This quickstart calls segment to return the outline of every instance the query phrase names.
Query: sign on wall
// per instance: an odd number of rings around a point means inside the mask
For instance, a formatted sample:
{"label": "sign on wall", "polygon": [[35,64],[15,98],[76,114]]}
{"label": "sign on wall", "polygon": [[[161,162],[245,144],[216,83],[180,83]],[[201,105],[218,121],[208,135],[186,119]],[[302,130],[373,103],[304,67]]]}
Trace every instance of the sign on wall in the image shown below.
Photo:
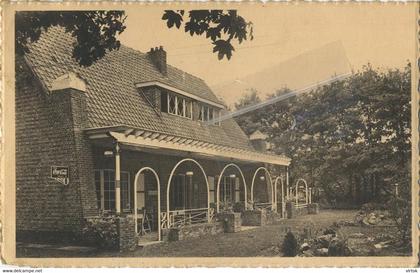
{"label": "sign on wall", "polygon": [[55,180],[64,185],[68,185],[69,183],[69,167],[61,166],[51,166],[51,178]]}

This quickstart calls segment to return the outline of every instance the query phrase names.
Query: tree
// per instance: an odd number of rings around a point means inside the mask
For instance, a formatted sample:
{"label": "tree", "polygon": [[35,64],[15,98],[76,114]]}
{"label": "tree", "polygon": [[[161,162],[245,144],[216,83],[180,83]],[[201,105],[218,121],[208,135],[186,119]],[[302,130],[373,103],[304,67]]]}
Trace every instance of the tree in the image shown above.
{"label": "tree", "polygon": [[108,51],[117,50],[120,46],[120,41],[116,40],[116,35],[122,33],[126,27],[124,24],[126,17],[123,11],[53,11],[43,12],[24,11],[16,13],[15,17],[16,27],[15,46],[17,54],[24,54],[29,52],[28,44],[35,42],[39,39],[43,31],[47,31],[50,27],[57,26],[62,26],[75,37],[77,42],[74,45],[72,55],[81,66],[89,66],[96,61],[102,58]]}
{"label": "tree", "polygon": [[[15,14],[16,29],[15,43],[16,53],[22,55],[29,52],[29,44],[37,41],[40,37],[43,31],[47,31],[50,27],[57,26],[64,27],[66,31],[71,33],[76,39],[72,53],[73,58],[82,66],[90,66],[96,61],[104,57],[106,53],[114,50],[118,50],[121,44],[117,38],[126,28],[125,22],[126,18],[124,11],[22,11]],[[241,43],[248,38],[252,39],[252,23],[247,21],[242,17],[237,14],[236,10],[192,10],[188,12],[188,20],[185,24],[185,31],[193,35],[201,35],[205,33],[207,38],[211,40],[214,45],[213,52],[218,53],[218,58],[222,60],[225,56],[230,59],[234,50],[231,41],[236,40]],[[162,19],[165,20],[169,28],[175,26],[179,29],[183,22],[184,10],[174,11],[168,10],[164,12]]]}
{"label": "tree", "polygon": [[[323,201],[333,204],[337,201],[343,205],[355,206],[368,202],[388,202],[394,193],[394,184],[398,183],[401,194],[410,197],[410,177],[409,168],[411,156],[410,132],[410,89],[411,69],[409,64],[402,70],[395,69],[384,71],[367,66],[347,79],[329,84],[317,89],[257,110],[235,118],[246,133],[257,128],[268,135],[273,152],[286,155],[292,159],[290,167],[290,179],[292,183],[299,178],[305,178],[311,186],[324,190]],[[250,95],[242,97],[241,102],[249,100]],[[411,206],[408,198],[404,208]],[[288,91],[280,90],[274,96]]]}
{"label": "tree", "polygon": [[[188,20],[185,22],[184,27],[185,32],[189,32],[190,36],[197,35],[204,35],[213,42],[213,52],[218,54],[218,60],[222,60],[225,56],[230,59],[234,50],[235,50],[232,44],[232,40],[237,40],[239,44],[248,38],[253,39],[253,26],[252,22],[248,22],[241,16],[239,16],[236,10],[192,10],[188,12]],[[179,29],[184,21],[185,10],[166,10],[162,18],[162,19],[166,21],[169,28],[175,27]]]}

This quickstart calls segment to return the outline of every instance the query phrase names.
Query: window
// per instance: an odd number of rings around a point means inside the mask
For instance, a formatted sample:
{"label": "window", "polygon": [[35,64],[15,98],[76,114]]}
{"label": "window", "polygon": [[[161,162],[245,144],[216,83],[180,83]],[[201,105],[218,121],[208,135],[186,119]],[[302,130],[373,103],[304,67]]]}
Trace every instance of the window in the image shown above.
{"label": "window", "polygon": [[[95,170],[95,181],[97,197],[98,207],[104,211],[108,211],[115,210],[115,170],[104,169],[106,170]],[[121,210],[128,210],[131,208],[130,203],[130,176],[128,172],[121,172],[120,176],[121,188]]]}
{"label": "window", "polygon": [[235,185],[235,178],[224,176],[222,179],[221,186],[221,190],[220,194],[222,202],[225,202],[232,203],[236,200],[234,200],[235,196],[234,197]]}
{"label": "window", "polygon": [[208,121],[209,119],[209,107],[204,105],[200,105],[199,120],[202,121]]}
{"label": "window", "polygon": [[113,170],[103,170],[104,176],[103,174],[104,180],[104,205],[103,210],[114,210],[115,208],[115,174]]}
{"label": "window", "polygon": [[121,184],[121,209],[124,210],[130,210],[130,202],[129,181],[130,181],[128,172],[121,172],[120,176]]}
{"label": "window", "polygon": [[185,114],[186,117],[191,119],[192,117],[192,101],[186,101]]}
{"label": "window", "polygon": [[180,116],[185,116],[185,99],[184,99],[177,97],[176,96],[177,106],[177,115]]}
{"label": "window", "polygon": [[204,121],[204,106],[200,105],[199,112],[198,120],[203,121]]}
{"label": "window", "polygon": [[185,201],[186,190],[185,179],[185,175],[178,174],[173,177],[174,180],[172,181],[170,189],[171,193],[170,206],[170,210],[174,210],[185,209],[186,206]]}
{"label": "window", "polygon": [[176,101],[176,96],[172,94],[168,94],[168,113],[173,114],[177,114],[176,107],[177,106]]}
{"label": "window", "polygon": [[203,113],[204,121],[208,121],[209,119],[208,120],[209,115],[208,117],[209,113],[209,107],[207,106],[202,107],[204,108]]}
{"label": "window", "polygon": [[208,176],[208,180],[210,193],[210,203],[214,203],[216,202],[215,197],[215,179],[217,182],[217,176],[216,178],[211,176]]}
{"label": "window", "polygon": [[214,109],[213,108],[209,108],[209,116],[208,120],[211,121],[213,120],[214,116]]}
{"label": "window", "polygon": [[[212,121],[215,119],[220,119],[221,115],[219,114],[221,113],[219,109],[217,109],[204,105],[201,104],[199,110],[198,120],[203,121]],[[216,122],[212,125],[220,125],[220,120]]]}
{"label": "window", "polygon": [[96,195],[97,199],[97,206],[98,208],[102,208],[101,203],[102,194],[101,191],[101,172],[99,170],[95,170],[94,178],[95,180]]}
{"label": "window", "polygon": [[167,95],[168,105],[168,113],[179,116],[188,118],[192,119],[192,101],[188,99],[172,94],[168,93]]}

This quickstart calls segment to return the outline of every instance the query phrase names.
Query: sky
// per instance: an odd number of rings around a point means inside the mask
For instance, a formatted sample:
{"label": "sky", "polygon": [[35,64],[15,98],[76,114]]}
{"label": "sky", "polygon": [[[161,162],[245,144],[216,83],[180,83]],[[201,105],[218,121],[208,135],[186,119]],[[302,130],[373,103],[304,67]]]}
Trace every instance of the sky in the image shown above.
{"label": "sky", "polygon": [[[209,40],[196,36],[192,37],[181,29],[168,29],[165,22],[161,18],[164,10],[175,7],[163,4],[159,6],[153,5],[131,6],[127,11],[126,29],[120,38],[123,44],[146,53],[152,47],[162,45],[167,52],[168,63],[205,80],[219,95],[230,103],[239,97],[240,88],[229,89],[236,84],[249,80],[263,93],[270,93],[276,85],[297,88],[321,81],[337,72],[356,71],[368,63],[380,68],[400,68],[406,65],[408,59],[413,60],[415,45],[415,11],[412,4],[396,3],[344,3],[309,3],[287,4],[283,3],[266,5],[259,3],[235,5],[229,8],[237,8],[240,15],[254,23],[254,40],[245,42],[240,45],[234,44],[236,49],[231,59],[219,61],[216,54],[212,53],[212,46]],[[194,4],[184,7],[176,6],[175,9],[194,9]],[[267,90],[264,83],[268,81],[273,83]],[[217,4],[216,9],[228,8],[222,4]],[[258,83],[258,78],[263,78]]]}

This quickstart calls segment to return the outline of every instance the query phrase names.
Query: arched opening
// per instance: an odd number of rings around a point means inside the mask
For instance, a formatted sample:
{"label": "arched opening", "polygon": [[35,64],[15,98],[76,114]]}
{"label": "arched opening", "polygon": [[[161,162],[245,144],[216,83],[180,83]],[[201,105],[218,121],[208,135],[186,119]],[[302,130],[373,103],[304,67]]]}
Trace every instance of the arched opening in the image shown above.
{"label": "arched opening", "polygon": [[[134,203],[135,231],[138,235],[142,236],[146,239],[161,241],[161,232],[160,217],[161,213],[160,202],[160,180],[158,175],[155,170],[149,167],[143,167],[136,173],[134,183]],[[158,232],[156,238],[153,238],[154,232]]]}
{"label": "arched opening", "polygon": [[178,227],[187,225],[212,221],[214,214],[214,209],[210,209],[209,186],[207,176],[202,166],[196,161],[193,159],[188,158],[180,160],[173,168],[168,179],[166,202],[166,214],[162,217],[163,222],[162,225],[169,227]]}
{"label": "arched opening", "polygon": [[[254,208],[262,208],[274,210],[274,206],[273,193],[274,192],[273,185],[270,173],[269,172],[265,167],[259,167],[254,173],[252,180],[251,187],[251,202],[254,206]],[[265,197],[259,198],[254,198],[254,185],[258,182],[261,186],[261,183],[266,183],[266,197],[267,198],[263,199]],[[257,175],[259,175],[258,177],[257,179]]]}
{"label": "arched opening", "polygon": [[282,219],[283,218],[285,218],[285,210],[286,196],[284,181],[283,177],[279,176],[275,179],[274,186],[274,200],[276,213],[280,211]]}
{"label": "arched opening", "polygon": [[295,197],[296,207],[302,206],[306,206],[308,203],[309,202],[308,197],[308,186],[306,180],[302,178],[301,178],[297,180],[295,187]]}
{"label": "arched opening", "polygon": [[[247,189],[245,179],[242,171],[235,163],[230,163],[225,166],[221,172],[218,179],[217,184],[217,197],[216,201],[217,212],[220,212],[221,203],[225,204],[230,203],[233,205],[238,204],[242,204],[245,211],[247,208]],[[242,191],[244,194],[243,201],[240,197],[241,188],[242,184]],[[229,168],[230,173],[225,174]],[[240,180],[243,180],[241,185]]]}

